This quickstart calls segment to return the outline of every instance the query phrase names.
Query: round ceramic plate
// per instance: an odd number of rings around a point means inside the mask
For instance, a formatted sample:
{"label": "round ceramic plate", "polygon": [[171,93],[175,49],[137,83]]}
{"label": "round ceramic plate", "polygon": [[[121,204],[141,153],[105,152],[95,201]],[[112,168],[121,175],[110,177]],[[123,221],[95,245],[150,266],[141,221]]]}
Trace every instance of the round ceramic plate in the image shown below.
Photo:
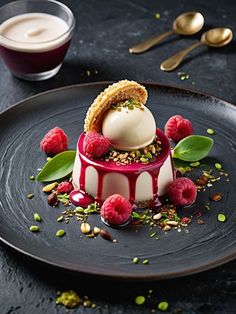
{"label": "round ceramic plate", "polygon": [[[180,232],[173,230],[165,233],[159,229],[151,230],[157,232],[156,237],[150,238],[150,227],[136,227],[129,225],[121,229],[111,229],[103,225],[98,215],[89,216],[89,224],[108,229],[117,243],[107,241],[100,237],[90,239],[81,235],[79,222],[72,219],[68,224],[56,222],[57,218],[65,208],[53,208],[47,205],[47,198],[42,191],[42,184],[30,180],[29,176],[37,174],[37,169],[44,165],[46,158],[39,148],[39,143],[44,134],[50,129],[56,126],[63,128],[68,135],[70,149],[75,149],[78,137],[83,129],[83,121],[88,107],[96,96],[106,87],[108,83],[95,83],[67,87],[47,92],[25,100],[0,115],[1,144],[0,148],[1,164],[0,172],[1,188],[0,211],[0,236],[2,241],[19,251],[31,257],[51,265],[86,274],[119,279],[136,280],[154,280],[182,276],[206,270],[236,258],[236,201],[235,197],[236,175],[236,165],[235,161],[236,151],[236,107],[226,102],[213,97],[182,89],[154,84],[145,84],[149,94],[148,105],[156,118],[157,126],[162,128],[169,117],[175,114],[180,114],[191,120],[196,134],[207,135],[206,131],[208,127],[215,130],[215,144],[209,156],[204,162],[206,169],[214,168],[214,162],[220,162],[225,170],[230,173],[228,177],[222,177],[204,192],[199,193],[197,203],[193,207],[180,210],[179,216],[192,216],[192,223]],[[33,215],[36,211],[41,215],[40,232],[35,233],[29,232],[29,227],[34,224]],[[210,202],[210,210],[205,207],[214,191],[224,194],[221,202]],[[67,234],[60,239],[55,236],[56,230],[64,228]],[[218,213],[224,213],[228,220],[222,224],[217,218]],[[197,176],[205,168],[197,168],[190,176]],[[132,257],[139,257],[140,264],[132,264]],[[26,196],[31,193],[35,195],[30,201]],[[144,259],[150,260],[148,265],[141,264]],[[195,215],[196,211],[202,213],[201,219]],[[198,219],[204,220],[204,224],[197,224]]]}

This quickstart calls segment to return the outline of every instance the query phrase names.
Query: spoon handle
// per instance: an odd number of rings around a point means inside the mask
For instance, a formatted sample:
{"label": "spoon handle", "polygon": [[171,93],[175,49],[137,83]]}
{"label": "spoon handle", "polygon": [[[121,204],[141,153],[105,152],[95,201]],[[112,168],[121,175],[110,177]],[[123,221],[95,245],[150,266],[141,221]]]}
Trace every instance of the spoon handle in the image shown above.
{"label": "spoon handle", "polygon": [[129,52],[135,54],[142,53],[148,50],[155,45],[159,43],[163,40],[175,32],[172,30],[170,30],[158,36],[155,36],[148,39],[143,42],[133,46],[129,48]]}
{"label": "spoon handle", "polygon": [[186,48],[174,55],[162,62],[160,66],[160,69],[164,71],[171,71],[177,68],[186,55],[194,49],[203,44],[202,42],[198,42]]}

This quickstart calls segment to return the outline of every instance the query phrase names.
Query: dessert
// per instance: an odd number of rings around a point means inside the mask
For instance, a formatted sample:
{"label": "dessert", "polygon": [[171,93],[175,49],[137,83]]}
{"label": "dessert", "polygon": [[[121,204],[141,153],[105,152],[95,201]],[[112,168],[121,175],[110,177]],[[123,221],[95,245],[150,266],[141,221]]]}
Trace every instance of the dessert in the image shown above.
{"label": "dessert", "polygon": [[[167,193],[169,185],[175,177],[171,154],[169,141],[165,134],[158,128],[156,128],[156,122],[151,112],[145,105],[148,96],[145,88],[141,85],[133,81],[123,80],[110,86],[101,93],[94,101],[88,110],[85,120],[84,131],[78,139],[77,151],[72,176],[74,188],[93,196],[98,203],[102,203],[105,199],[114,194],[120,194],[132,203],[135,203],[144,207],[158,203],[158,199]],[[88,146],[86,145],[91,145],[87,137],[91,137],[90,132],[97,132],[99,140],[98,145],[108,140],[110,144],[109,150],[103,156],[96,158],[96,155],[86,154]],[[94,142],[92,146],[95,146],[94,136],[92,136]]]}

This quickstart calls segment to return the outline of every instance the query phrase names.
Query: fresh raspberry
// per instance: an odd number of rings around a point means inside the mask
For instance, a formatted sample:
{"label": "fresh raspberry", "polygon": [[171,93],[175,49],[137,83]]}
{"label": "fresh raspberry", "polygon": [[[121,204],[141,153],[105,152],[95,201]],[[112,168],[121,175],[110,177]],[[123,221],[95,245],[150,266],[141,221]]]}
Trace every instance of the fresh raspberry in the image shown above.
{"label": "fresh raspberry", "polygon": [[62,182],[58,185],[56,190],[59,194],[63,194],[65,193],[69,194],[73,189],[73,186],[71,182],[64,181]]}
{"label": "fresh raspberry", "polygon": [[168,137],[174,141],[178,141],[192,134],[193,132],[193,128],[191,122],[187,119],[186,119],[179,115],[175,115],[171,117],[170,117],[168,121],[166,122],[165,127],[165,133],[167,136]]}
{"label": "fresh raspberry", "polygon": [[43,138],[40,143],[40,147],[42,151],[49,154],[54,155],[64,151],[68,149],[68,138],[64,131],[60,128],[58,127],[54,127],[56,128],[51,129]]}
{"label": "fresh raspberry", "polygon": [[112,195],[106,199],[101,208],[101,215],[104,220],[110,224],[117,225],[125,223],[130,218],[132,211],[132,206],[130,202],[121,195],[119,194],[114,194]]}
{"label": "fresh raspberry", "polygon": [[170,185],[168,194],[170,199],[170,200],[174,205],[178,205],[183,206],[192,204],[196,200],[197,194],[197,188],[195,184],[190,179],[186,178],[176,178]]}
{"label": "fresh raspberry", "polygon": [[108,139],[102,135],[96,132],[97,131],[94,131],[87,133],[84,139],[83,148],[85,152],[85,154],[89,157],[98,158],[106,154],[107,153],[110,146],[110,143]]}

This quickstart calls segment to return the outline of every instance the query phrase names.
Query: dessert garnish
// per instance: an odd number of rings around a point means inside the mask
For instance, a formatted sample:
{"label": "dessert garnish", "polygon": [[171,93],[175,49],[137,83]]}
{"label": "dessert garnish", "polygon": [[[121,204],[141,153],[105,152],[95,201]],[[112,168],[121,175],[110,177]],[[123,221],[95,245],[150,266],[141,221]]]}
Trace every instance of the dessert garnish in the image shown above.
{"label": "dessert garnish", "polygon": [[130,219],[132,211],[132,204],[122,196],[118,194],[114,194],[114,195],[109,196],[104,202],[101,208],[101,216],[104,220],[106,222],[111,225],[121,225],[125,223]]}
{"label": "dessert garnish", "polygon": [[169,307],[169,306],[168,302],[164,301],[163,301],[159,303],[158,306],[158,310],[163,311],[161,312],[166,311],[167,311]]}
{"label": "dessert garnish", "polygon": [[178,143],[173,150],[173,155],[172,153],[173,158],[176,158],[185,161],[190,162],[194,162],[198,161],[202,159],[208,155],[213,145],[214,141],[210,138],[205,136],[195,135],[191,135],[184,138],[180,141]]}
{"label": "dessert garnish", "polygon": [[67,150],[68,148],[68,138],[66,134],[61,128],[57,127],[55,127],[46,133],[42,140],[41,139],[40,146],[41,150],[49,154],[54,155]]}
{"label": "dessert garnish", "polygon": [[176,178],[170,185],[168,194],[171,202],[175,205],[184,206],[193,204],[195,202],[197,195],[197,188],[193,181],[187,178]]}
{"label": "dessert garnish", "polygon": [[71,182],[66,181],[62,181],[56,188],[57,193],[62,194],[66,194],[64,193],[68,194],[73,190],[73,186]]}
{"label": "dessert garnish", "polygon": [[85,308],[96,308],[96,304],[91,301],[87,296],[80,297],[74,290],[67,290],[69,291],[60,292],[60,291],[57,293],[58,297],[57,296],[56,304],[60,304],[65,306],[66,308],[71,309],[75,308],[79,306],[83,306]]}
{"label": "dessert garnish", "polygon": [[180,115],[175,115],[171,117],[170,117],[168,121],[166,123],[164,129],[165,129],[165,133],[168,137],[174,141],[178,141],[188,136],[193,134],[193,128],[191,122],[187,119],[184,118]]}
{"label": "dessert garnish", "polygon": [[213,129],[209,128],[208,127],[207,132],[209,135],[214,135],[215,133],[215,131]]}
{"label": "dessert garnish", "polygon": [[73,190],[70,194],[70,199],[71,203],[75,205],[76,206],[80,206],[84,208],[85,208],[91,204],[93,204],[95,200],[94,199],[93,197],[82,191],[78,190]]}
{"label": "dessert garnish", "polygon": [[63,178],[72,173],[76,152],[72,150],[68,150],[58,154],[49,160],[38,174],[36,178],[36,181],[47,182],[55,181]]}
{"label": "dessert garnish", "polygon": [[86,156],[93,158],[97,158],[101,157],[107,153],[111,144],[107,138],[95,131],[91,131],[86,134],[83,145],[83,148],[85,152]]}
{"label": "dessert garnish", "polygon": [[154,158],[160,155],[162,149],[161,146],[161,142],[156,135],[152,143],[147,146],[144,147],[136,150],[128,151],[123,152],[125,151],[118,150],[114,148],[110,148],[108,152],[104,157],[105,160],[110,161],[108,160],[113,161],[117,163],[118,165],[121,164],[130,164],[133,162],[140,162],[145,164],[146,163],[150,162]]}
{"label": "dessert garnish", "polygon": [[145,88],[139,84],[133,81],[123,80],[111,85],[102,92],[98,96],[94,101],[90,107],[87,113],[85,121],[85,126],[84,128],[85,132],[95,131],[100,132],[102,127],[102,123],[105,112],[111,108],[111,106],[119,102],[125,101],[131,99],[137,100],[144,105],[147,100],[147,92]]}
{"label": "dessert garnish", "polygon": [[221,214],[218,214],[217,219],[218,217],[218,221],[222,222],[222,223],[226,221],[227,219],[227,217],[223,214],[219,213]]}

